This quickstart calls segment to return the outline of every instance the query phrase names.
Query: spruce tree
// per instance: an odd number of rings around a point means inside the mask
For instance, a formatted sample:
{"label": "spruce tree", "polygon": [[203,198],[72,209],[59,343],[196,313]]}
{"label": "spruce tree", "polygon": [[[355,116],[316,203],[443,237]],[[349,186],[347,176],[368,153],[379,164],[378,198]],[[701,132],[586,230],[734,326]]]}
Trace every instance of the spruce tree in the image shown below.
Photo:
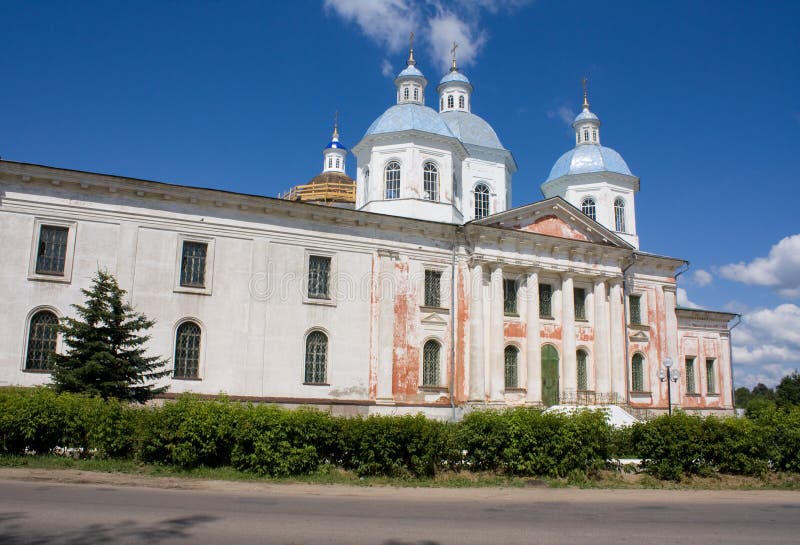
{"label": "spruce tree", "polygon": [[63,318],[59,326],[66,348],[65,355],[54,355],[53,388],[59,392],[78,392],[126,401],[144,402],[156,395],[165,391],[166,387],[156,388],[152,382],[169,374],[170,370],[165,367],[168,361],[157,356],[146,356],[144,346],[151,338],[146,332],[155,324],[123,300],[126,293],[110,273],[98,270],[90,289],[81,289],[86,299],[84,305],[73,305],[77,314],[77,318]]}

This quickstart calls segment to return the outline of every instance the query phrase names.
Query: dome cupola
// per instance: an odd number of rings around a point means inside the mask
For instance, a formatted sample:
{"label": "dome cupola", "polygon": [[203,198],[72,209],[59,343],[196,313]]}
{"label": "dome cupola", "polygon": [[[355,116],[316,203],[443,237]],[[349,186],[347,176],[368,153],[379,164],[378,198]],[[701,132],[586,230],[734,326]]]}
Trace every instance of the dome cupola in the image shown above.
{"label": "dome cupola", "polygon": [[451,51],[452,55],[452,63],[449,73],[442,78],[437,87],[437,91],[439,95],[439,109],[440,113],[454,111],[471,112],[471,95],[473,88],[468,78],[458,70],[456,55],[457,44],[455,42]]}
{"label": "dome cupola", "polygon": [[345,161],[347,153],[347,148],[339,141],[338,124],[338,111],[335,115],[334,128],[330,141],[323,151],[324,160],[323,169],[323,173],[328,172],[336,172],[345,173]]}
{"label": "dome cupola", "polygon": [[582,110],[575,118],[572,125],[576,133],[576,145],[583,145],[587,144],[600,145],[600,139],[599,128],[601,123],[599,119],[590,109],[588,99],[587,84],[586,86],[587,79],[584,77],[582,81],[583,85],[584,101],[583,99]]}
{"label": "dome cupola", "polygon": [[424,91],[427,84],[427,81],[423,74],[416,66],[416,62],[414,58],[413,41],[413,32],[410,41],[410,50],[406,68],[399,73],[394,82],[397,89],[397,104],[415,104],[424,105]]}

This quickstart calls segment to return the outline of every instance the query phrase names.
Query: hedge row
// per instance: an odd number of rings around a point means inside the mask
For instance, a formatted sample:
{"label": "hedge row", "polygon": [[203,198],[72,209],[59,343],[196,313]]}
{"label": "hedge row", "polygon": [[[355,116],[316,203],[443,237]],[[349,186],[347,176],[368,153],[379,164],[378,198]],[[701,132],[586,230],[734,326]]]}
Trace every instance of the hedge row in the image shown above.
{"label": "hedge row", "polygon": [[273,406],[201,400],[188,395],[161,407],[140,407],[73,394],[57,395],[48,389],[1,388],[0,393],[0,454],[47,453],[58,447],[71,448],[84,455],[132,459],[191,468],[229,466],[263,475],[280,476],[307,474],[327,464],[367,475],[406,477],[432,476],[444,470],[490,471],[521,476],[564,476],[576,471],[590,473],[605,467],[610,456],[638,456],[646,459],[647,470],[662,478],[679,478],[683,475],[718,472],[753,475],[775,470],[800,472],[800,409],[787,413],[767,410],[753,419],[702,419],[681,414],[661,418],[623,430],[610,429],[601,413],[587,412],[570,416],[525,409],[471,412],[459,423],[442,423],[419,416],[344,418],[311,409],[288,410]]}

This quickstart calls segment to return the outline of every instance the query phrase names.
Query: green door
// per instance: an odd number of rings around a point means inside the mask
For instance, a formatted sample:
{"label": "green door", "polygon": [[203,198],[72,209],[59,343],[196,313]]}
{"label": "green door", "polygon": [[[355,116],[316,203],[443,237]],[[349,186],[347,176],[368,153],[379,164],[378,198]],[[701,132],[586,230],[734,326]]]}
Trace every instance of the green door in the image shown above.
{"label": "green door", "polygon": [[550,406],[558,404],[559,398],[559,358],[558,353],[554,347],[550,345],[546,345],[541,348],[542,386],[542,401],[545,406]]}

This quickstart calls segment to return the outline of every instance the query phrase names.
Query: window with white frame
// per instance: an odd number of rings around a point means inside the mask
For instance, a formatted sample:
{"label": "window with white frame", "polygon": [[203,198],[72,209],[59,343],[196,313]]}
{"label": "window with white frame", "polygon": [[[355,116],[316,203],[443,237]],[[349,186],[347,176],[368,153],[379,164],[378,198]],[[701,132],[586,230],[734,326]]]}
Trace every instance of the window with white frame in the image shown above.
{"label": "window with white frame", "polygon": [[31,316],[28,326],[28,337],[25,364],[25,371],[52,371],[52,357],[56,352],[58,333],[58,317],[50,310],[40,310]]}
{"label": "window with white frame", "polygon": [[438,386],[440,382],[440,370],[441,346],[439,342],[435,340],[430,340],[425,343],[423,350],[422,386]]}
{"label": "window with white frame", "polygon": [[449,95],[447,101],[448,108],[454,108],[454,99],[453,95]]}
{"label": "window with white frame", "polygon": [[203,242],[184,240],[182,244],[181,270],[180,277],[180,285],[185,287],[198,288],[202,288],[206,287],[205,278],[206,264],[208,244]]}
{"label": "window with white frame", "polygon": [[459,96],[458,102],[459,108],[464,109],[465,107],[465,98],[462,94],[461,96]]}
{"label": "window with white frame", "polygon": [[174,366],[173,377],[177,379],[195,379],[199,377],[200,346],[201,344],[201,328],[195,321],[185,321],[179,325],[176,331],[175,340]]}
{"label": "window with white frame", "polygon": [[490,214],[490,192],[488,186],[482,183],[476,186],[474,192],[474,215],[475,219],[480,219],[486,217]]}
{"label": "window with white frame", "polygon": [[581,202],[581,210],[583,214],[596,221],[596,201],[591,197],[585,197]]}
{"label": "window with white frame", "polygon": [[695,357],[686,357],[685,360],[685,368],[686,394],[692,395],[697,393],[697,385],[695,371]]}
{"label": "window with white frame", "polygon": [[308,384],[325,384],[327,379],[328,342],[328,338],[326,334],[320,331],[312,331],[306,338],[305,362],[304,375],[304,382]]}
{"label": "window with white frame", "polygon": [[614,204],[615,230],[619,232],[626,232],[625,209],[625,201],[619,197],[615,199]]}
{"label": "window with white frame", "polygon": [[437,166],[433,162],[427,161],[423,167],[423,175],[424,191],[423,195],[425,200],[438,201],[439,195],[439,174]]}
{"label": "window with white frame", "polygon": [[400,196],[400,185],[401,171],[399,162],[395,161],[391,161],[386,165],[384,174],[385,188],[385,199],[398,199]]}
{"label": "window with white frame", "polygon": [[414,89],[413,93],[414,99],[415,101],[419,100],[419,88],[415,86]]}
{"label": "window with white frame", "polygon": [[36,258],[36,266],[35,270],[36,274],[63,276],[65,271],[68,241],[69,228],[64,226],[45,225],[41,225],[40,229],[38,246]]}
{"label": "window with white frame", "polygon": [[717,394],[717,387],[716,368],[715,359],[709,358],[706,361],[706,388],[707,394]]}
{"label": "window with white frame", "polygon": [[407,100],[409,99],[409,89],[408,87],[404,87],[403,94],[404,99]]}

